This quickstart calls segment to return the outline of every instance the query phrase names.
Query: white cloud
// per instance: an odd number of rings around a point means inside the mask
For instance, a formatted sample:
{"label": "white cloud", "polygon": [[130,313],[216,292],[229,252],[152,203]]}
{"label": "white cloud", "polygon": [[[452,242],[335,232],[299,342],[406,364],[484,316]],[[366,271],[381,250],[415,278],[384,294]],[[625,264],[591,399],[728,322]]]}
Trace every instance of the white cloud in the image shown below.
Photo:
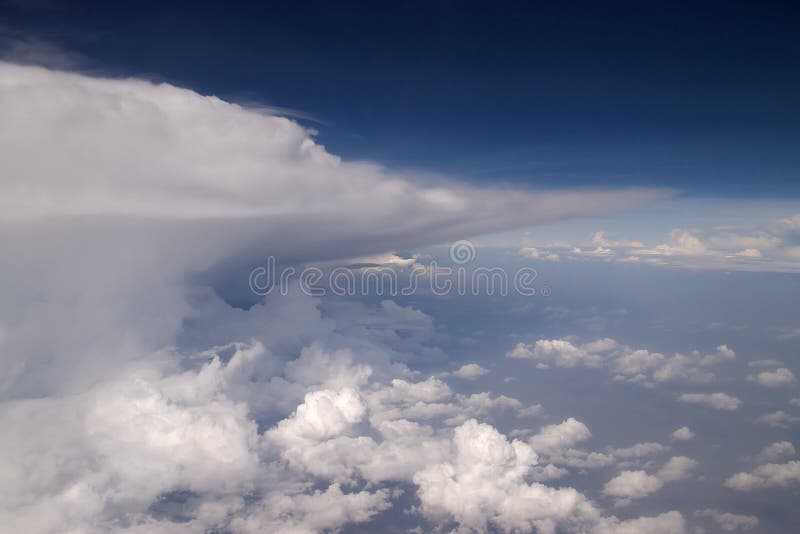
{"label": "white cloud", "polygon": [[541,428],[539,432],[529,438],[528,442],[543,460],[555,465],[579,469],[597,469],[613,464],[615,460],[612,454],[593,452],[575,448],[576,445],[591,438],[591,433],[585,424],[573,418],[569,418],[560,423],[548,425]]}
{"label": "white cloud", "polygon": [[690,440],[696,436],[688,427],[684,426],[676,430],[672,434],[672,439],[678,441],[685,441]]}
{"label": "white cloud", "polygon": [[540,404],[535,404],[518,410],[517,414],[521,417],[535,417],[541,415],[544,411],[544,407]]}
{"label": "white cloud", "polygon": [[724,393],[713,393],[711,394],[682,394],[678,396],[678,400],[685,403],[705,405],[716,410],[729,411],[734,411],[738,409],[742,402],[737,398]]}
{"label": "white cloud", "polygon": [[645,245],[640,241],[626,241],[608,240],[605,236],[605,232],[599,231],[594,233],[590,242],[599,247],[618,248],[641,248]]}
{"label": "white cloud", "polygon": [[706,383],[713,382],[717,377],[706,368],[736,359],[735,352],[726,345],[718,345],[714,353],[706,354],[694,351],[689,355],[676,354],[670,357],[644,349],[632,349],[610,338],[604,338],[578,345],[571,337],[561,339],[541,339],[532,344],[519,343],[505,356],[515,359],[528,359],[538,362],[536,367],[545,369],[551,366],[570,368],[584,366],[594,368],[607,367],[615,373],[615,379],[637,383],[651,387],[657,383],[675,382]]}
{"label": "white cloud", "polygon": [[287,496],[280,493],[271,493],[247,516],[234,518],[231,523],[232,531],[255,534],[267,531],[302,533],[310,533],[338,529],[348,524],[366,522],[376,514],[390,507],[390,493],[386,490],[378,490],[371,493],[367,491],[344,493],[338,484],[333,484],[323,491],[316,491],[312,493]]}
{"label": "white cloud", "polygon": [[[209,273],[227,262],[246,262],[267,252],[289,263],[359,257],[640,204],[662,194],[646,190],[526,192],[478,188],[388,171],[374,164],[346,162],[327,152],[296,122],[175,87],[132,79],[104,79],[0,63],[0,246],[4,374],[0,383],[0,423],[7,439],[0,440],[0,523],[17,532],[98,531],[127,527],[141,531],[322,531],[366,521],[395,504],[398,482],[416,488],[422,511],[435,521],[440,514],[467,527],[487,525],[541,532],[683,528],[683,517],[675,512],[625,521],[606,517],[578,490],[531,483],[538,456],[548,457],[540,476],[560,474],[556,460],[570,466],[607,465],[613,458],[570,448],[590,435],[585,425],[573,419],[544,429],[528,442],[510,441],[493,427],[472,418],[490,419],[496,410],[530,413],[518,400],[486,392],[460,395],[436,378],[421,378],[404,362],[437,353],[430,340],[437,334],[430,316],[387,300],[374,307],[344,304],[321,313],[317,301],[296,291],[265,300],[247,309],[232,308],[209,287]],[[153,508],[187,494],[186,524],[153,513]]]}
{"label": "white cloud", "polygon": [[630,447],[614,449],[611,453],[616,457],[622,459],[635,459],[665,452],[670,449],[662,444],[652,442],[646,443],[638,443]]}
{"label": "white cloud", "polygon": [[636,471],[624,471],[606,483],[603,489],[603,493],[617,499],[618,506],[626,504],[632,500],[643,498],[657,491],[663,487],[663,482],[658,477],[648,474],[642,470]]}
{"label": "white cloud", "polygon": [[603,359],[601,355],[591,351],[591,347],[577,346],[568,340],[560,339],[546,340],[548,339],[537,340],[532,346],[522,343],[517,344],[507,355],[507,357],[517,359],[529,359],[540,362],[540,364],[571,368],[581,365],[593,367],[601,364]]}
{"label": "white cloud", "polygon": [[280,422],[276,429],[272,431],[273,439],[289,444],[297,442],[318,441],[338,435],[356,423],[360,422],[366,414],[366,408],[357,391],[352,388],[344,388],[338,391],[324,390],[311,392],[306,395],[303,403],[299,405],[292,416]]}
{"label": "white cloud", "polygon": [[734,350],[723,344],[716,347],[718,354],[722,357],[728,359],[734,359],[736,355]]}
{"label": "white cloud", "polygon": [[529,532],[533,529],[552,532],[556,524],[597,522],[598,512],[586,499],[572,489],[552,489],[537,483],[527,484],[523,479],[536,461],[536,454],[531,447],[520,441],[509,442],[492,427],[470,420],[455,430],[453,441],[455,452],[452,461],[430,466],[414,475],[414,482],[418,487],[423,510],[429,516],[436,517],[443,514],[451,517],[464,527],[483,531],[494,525],[505,531],[517,530]]}
{"label": "white cloud", "polygon": [[698,464],[695,460],[684,456],[671,457],[654,475],[648,474],[645,470],[624,471],[606,483],[603,489],[604,494],[615,498],[615,506],[624,506],[635,500],[646,497],[658,491],[667,483],[687,479]]}
{"label": "white cloud", "polygon": [[[446,185],[420,189],[401,175],[392,175],[374,165],[344,162],[324,150],[295,122],[165,84],[152,84],[138,80],[112,80],[2,63],[3,145],[3,217],[9,220],[72,214],[109,214],[165,218],[298,217],[320,217],[353,236],[369,230],[352,224],[358,220],[369,220],[377,234],[396,224],[400,216],[406,225],[425,224],[434,242],[442,240],[447,218],[460,218],[461,235],[550,220],[559,216],[604,211],[659,196],[647,191],[625,191],[617,193],[510,193]],[[327,215],[357,207],[361,215],[330,220]],[[63,142],[46,146],[47,158],[33,157],[55,135]],[[335,232],[316,226],[327,238]],[[441,230],[426,225],[439,220]],[[91,145],[94,151],[80,150]]]}
{"label": "white cloud", "polygon": [[656,476],[664,482],[669,482],[683,480],[689,478],[694,470],[697,466],[698,462],[690,458],[683,456],[677,456],[669,459],[667,463],[659,469]]}
{"label": "white cloud", "polygon": [[544,252],[535,247],[524,247],[519,250],[519,254],[524,258],[531,259],[543,259],[549,261],[557,261],[560,259],[559,255],[551,252]]}
{"label": "white cloud", "polygon": [[[748,271],[793,272],[800,270],[800,247],[796,246],[797,230],[792,222],[800,217],[797,213],[789,218],[776,221],[758,228],[733,228],[714,226],[703,228],[685,229],[677,228],[670,231],[666,237],[648,242],[606,239],[604,232],[596,232],[588,242],[567,242],[551,243],[536,247],[528,247],[523,250],[535,250],[538,258],[558,252],[562,261],[608,261],[699,269],[719,269]],[[787,336],[793,335],[788,331]]]}
{"label": "white cloud", "polygon": [[644,249],[633,251],[632,254],[641,255],[670,256],[702,256],[710,253],[708,248],[697,235],[688,230],[675,229],[670,232],[668,243],[658,245],[650,249]]}
{"label": "white cloud", "polygon": [[695,512],[695,516],[700,517],[706,517],[711,519],[723,530],[727,532],[751,530],[755,528],[759,525],[759,519],[755,516],[725,512],[715,509],[706,509]]}
{"label": "white cloud", "polygon": [[763,254],[758,249],[752,248],[747,248],[749,249],[744,249],[736,253],[736,255],[747,258],[762,258]]}
{"label": "white cloud", "polygon": [[757,417],[756,422],[773,427],[782,428],[786,428],[792,424],[800,421],[800,417],[793,416],[781,410],[769,413]]}
{"label": "white cloud", "polygon": [[529,440],[530,445],[539,453],[547,455],[553,455],[560,451],[572,448],[576,444],[587,440],[591,437],[591,433],[586,425],[579,421],[573,418],[570,418],[558,424],[547,425],[541,429],[536,435],[532,436]]}
{"label": "white cloud", "polygon": [[778,388],[787,387],[796,384],[796,377],[788,368],[779,368],[774,371],[765,371],[748,377],[749,380],[753,381],[762,386],[770,388]]}
{"label": "white cloud", "polygon": [[792,443],[787,441],[782,441],[780,442],[776,442],[763,448],[754,459],[759,463],[772,463],[793,457],[796,453],[795,449]]}
{"label": "white cloud", "polygon": [[[587,192],[569,191],[531,192],[469,187],[441,179],[424,183],[421,176],[391,172],[371,163],[342,161],[313,140],[311,133],[294,121],[172,86],[133,79],[106,79],[0,62],[0,216],[3,220],[0,244],[8,261],[2,262],[0,321],[6,325],[5,354],[16,354],[0,382],[2,399],[83,391],[98,381],[113,378],[120,366],[171,345],[183,326],[183,319],[195,311],[196,275],[227,263],[262,261],[269,253],[285,263],[358,257],[638,204],[662,195],[652,191]],[[72,325],[62,327],[56,318],[71,315]],[[40,324],[51,325],[46,336],[41,335]],[[34,294],[47,294],[46,300],[29,297]]]}
{"label": "white cloud", "polygon": [[736,474],[725,481],[726,487],[740,491],[750,491],[769,488],[785,488],[800,485],[800,461],[791,461],[783,464],[769,463],[758,467],[754,470],[750,472],[744,472]]}
{"label": "white cloud", "polygon": [[619,521],[615,518],[605,521],[598,527],[594,529],[593,534],[638,534],[642,533],[655,534],[682,534],[686,531],[685,520],[680,512],[672,511],[653,517],[644,517],[632,519],[624,521]]}
{"label": "white cloud", "polygon": [[488,370],[475,363],[470,363],[464,365],[457,370],[453,372],[453,375],[459,378],[470,380],[474,380],[489,373]]}

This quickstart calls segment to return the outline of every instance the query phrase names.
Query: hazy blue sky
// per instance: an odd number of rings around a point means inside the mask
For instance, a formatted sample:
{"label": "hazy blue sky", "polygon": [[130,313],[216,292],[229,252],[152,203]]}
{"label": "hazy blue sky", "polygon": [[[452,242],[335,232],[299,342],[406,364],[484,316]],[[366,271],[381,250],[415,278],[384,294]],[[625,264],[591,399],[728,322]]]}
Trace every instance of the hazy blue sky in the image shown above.
{"label": "hazy blue sky", "polygon": [[47,41],[73,53],[72,60],[90,70],[162,80],[231,99],[293,109],[319,132],[320,142],[344,157],[377,161],[399,168],[420,168],[484,182],[509,181],[536,186],[652,185],[677,187],[688,194],[743,197],[797,196],[800,134],[798,12],[790,3],[675,2],[661,5],[637,2],[604,3],[576,2],[564,7],[545,3],[402,2],[366,7],[357,3],[307,2],[303,8],[245,2],[201,2],[164,4],[160,2],[5,2],[0,16],[6,36]]}

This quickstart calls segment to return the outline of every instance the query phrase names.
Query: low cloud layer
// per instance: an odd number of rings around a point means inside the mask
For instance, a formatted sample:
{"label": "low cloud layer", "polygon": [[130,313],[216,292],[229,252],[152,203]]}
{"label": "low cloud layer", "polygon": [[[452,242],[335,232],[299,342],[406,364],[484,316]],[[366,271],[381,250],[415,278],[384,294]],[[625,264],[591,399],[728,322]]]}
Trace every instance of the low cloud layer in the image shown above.
{"label": "low cloud layer", "polygon": [[638,264],[696,269],[728,269],[745,271],[800,272],[800,247],[797,242],[800,231],[800,213],[795,212],[791,216],[775,219],[771,223],[748,227],[674,228],[660,240],[647,243],[640,241],[610,238],[603,230],[593,233],[589,239],[572,242],[559,242],[529,243],[519,249],[518,254],[523,258],[541,262],[556,262],[563,261]]}

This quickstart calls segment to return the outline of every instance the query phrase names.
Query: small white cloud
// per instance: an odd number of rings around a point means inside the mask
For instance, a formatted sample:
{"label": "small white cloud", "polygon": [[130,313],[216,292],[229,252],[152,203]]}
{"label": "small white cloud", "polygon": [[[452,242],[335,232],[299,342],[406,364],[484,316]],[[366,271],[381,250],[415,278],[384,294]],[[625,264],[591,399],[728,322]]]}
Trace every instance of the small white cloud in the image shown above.
{"label": "small white cloud", "polygon": [[690,440],[696,436],[688,427],[684,426],[676,430],[672,434],[672,439],[678,441],[685,441]]}
{"label": "small white cloud", "polygon": [[773,388],[771,389],[786,387],[794,385],[797,381],[795,376],[788,368],[780,368],[773,371],[766,371],[759,373],[756,375],[750,375],[748,379],[764,387]]}
{"label": "small white cloud", "polygon": [[748,362],[748,367],[754,368],[765,367],[778,367],[782,364],[780,361],[773,359],[763,359],[759,360],[756,360]]}
{"label": "small white cloud", "polygon": [[757,418],[755,422],[778,428],[786,428],[792,424],[800,421],[800,418],[791,415],[781,410],[771,413],[765,414]]}
{"label": "small white cloud", "polygon": [[544,410],[543,406],[540,404],[535,404],[528,407],[518,410],[517,415],[520,417],[533,417],[538,416],[542,414]]}
{"label": "small white cloud", "polygon": [[544,365],[553,365],[560,367],[573,368],[579,366],[597,367],[604,362],[604,353],[614,349],[617,345],[616,341],[607,338],[580,345],[576,345],[568,339],[544,339],[538,340],[533,344],[518,343],[513,350],[506,355],[510,358],[534,360]]}
{"label": "small white cloud", "polygon": [[695,516],[700,517],[704,517],[712,519],[723,531],[731,532],[741,530],[741,531],[750,530],[758,526],[759,520],[756,516],[730,513],[731,512],[722,512],[716,509],[706,509],[695,512]]}
{"label": "small white cloud", "polygon": [[453,376],[464,379],[469,380],[474,380],[489,373],[489,370],[486,369],[475,363],[470,363],[464,365],[454,372],[453,371]]}
{"label": "small white cloud", "polygon": [[606,495],[617,498],[616,505],[623,505],[628,504],[631,500],[640,499],[649,495],[657,491],[663,487],[663,483],[658,477],[648,474],[642,470],[635,471],[624,471],[606,483],[602,491]]}
{"label": "small white cloud", "polygon": [[636,459],[665,452],[670,448],[659,443],[651,442],[646,443],[638,443],[630,447],[615,449],[611,453],[616,457],[622,459]]}
{"label": "small white cloud", "polygon": [[723,344],[716,347],[717,352],[722,356],[728,359],[734,359],[736,355],[734,350],[730,348],[727,345]]}
{"label": "small white cloud", "polygon": [[763,256],[760,250],[753,248],[748,248],[737,252],[737,256],[748,258],[762,258]]}
{"label": "small white cloud", "polygon": [[683,456],[671,457],[654,476],[642,470],[632,471],[624,471],[606,483],[603,489],[603,493],[612,497],[616,497],[615,506],[623,506],[628,504],[633,500],[643,498],[661,489],[664,484],[689,478],[697,465],[696,460]]}
{"label": "small white cloud", "polygon": [[757,489],[794,487],[800,485],[800,461],[792,461],[782,464],[771,463],[760,466],[750,472],[741,472],[727,479],[724,484],[726,487],[740,491],[752,491]]}
{"label": "small white cloud", "polygon": [[708,394],[682,394],[678,396],[678,400],[685,403],[705,405],[716,410],[729,411],[734,411],[738,409],[742,402],[737,398],[724,393],[718,393]]}
{"label": "small white cloud", "polygon": [[558,261],[560,258],[558,254],[544,250],[534,247],[525,247],[519,250],[519,254],[524,258],[531,259],[541,259],[549,261]]}
{"label": "small white cloud", "polygon": [[692,471],[697,467],[698,462],[685,456],[677,456],[671,458],[656,474],[657,477],[664,482],[669,482],[687,479],[691,476]]}
{"label": "small white cloud", "polygon": [[668,243],[658,245],[651,249],[644,249],[632,252],[636,254],[662,256],[699,256],[706,255],[711,253],[706,245],[702,242],[698,236],[688,230],[675,229],[670,232]]}
{"label": "small white cloud", "polygon": [[772,463],[784,460],[793,457],[796,453],[795,449],[792,443],[787,441],[782,441],[780,442],[776,442],[763,448],[754,459],[759,463]]}
{"label": "small white cloud", "polygon": [[605,232],[599,231],[591,237],[591,243],[599,247],[618,248],[641,248],[645,245],[639,241],[622,241],[606,239]]}
{"label": "small white cloud", "polygon": [[554,424],[545,426],[535,435],[529,439],[529,443],[533,448],[535,452],[550,455],[571,448],[576,444],[591,438],[591,433],[585,424],[573,418],[569,418],[559,424]]}

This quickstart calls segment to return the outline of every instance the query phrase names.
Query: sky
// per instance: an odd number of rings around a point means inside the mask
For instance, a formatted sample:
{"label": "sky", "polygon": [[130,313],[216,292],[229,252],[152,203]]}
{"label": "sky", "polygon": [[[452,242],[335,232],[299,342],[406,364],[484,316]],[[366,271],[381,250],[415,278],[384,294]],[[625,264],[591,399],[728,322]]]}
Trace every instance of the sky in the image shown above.
{"label": "sky", "polygon": [[800,484],[800,314],[800,204],[798,178],[798,10],[787,4],[484,4],[459,2],[266,6],[209,4],[6,2],[0,3],[0,386],[0,533],[476,532],[709,534],[735,532],[796,533]]}
{"label": "sky", "polygon": [[800,78],[796,67],[799,51],[796,36],[800,16],[790,3],[672,3],[668,5],[634,2],[603,4],[577,2],[564,7],[540,3],[502,3],[494,8],[478,2],[399,2],[367,7],[351,3],[309,2],[302,11],[290,5],[205,2],[178,2],[79,2],[6,2],[1,19],[7,38],[58,44],[71,54],[62,58],[90,70],[166,81],[224,98],[291,109],[319,132],[318,140],[333,152],[352,159],[367,159],[398,168],[418,168],[482,182],[502,181],[543,186],[649,185],[679,188],[684,194],[735,197],[769,197],[773,187],[796,198],[800,192],[796,184]]}

